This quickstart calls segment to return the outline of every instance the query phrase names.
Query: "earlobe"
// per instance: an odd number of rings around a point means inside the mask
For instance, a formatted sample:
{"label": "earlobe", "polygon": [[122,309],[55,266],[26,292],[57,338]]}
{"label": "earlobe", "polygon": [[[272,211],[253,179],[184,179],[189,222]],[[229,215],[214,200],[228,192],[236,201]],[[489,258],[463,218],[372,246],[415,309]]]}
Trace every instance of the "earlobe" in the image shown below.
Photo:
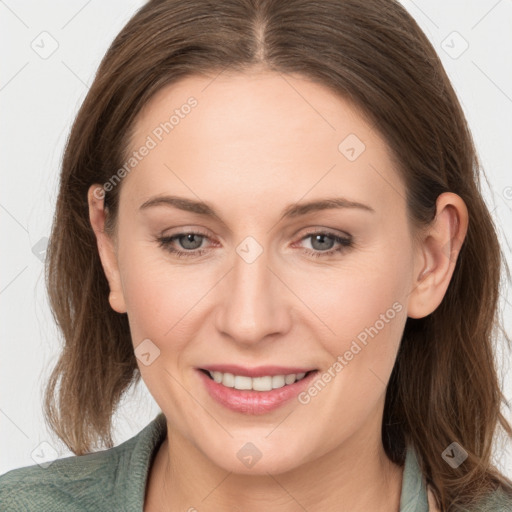
{"label": "earlobe", "polygon": [[126,313],[126,306],[123,293],[115,246],[114,242],[110,235],[105,232],[105,228],[106,212],[104,206],[104,192],[100,184],[92,184],[88,191],[89,217],[91,225],[96,237],[98,250],[103,269],[110,287],[109,302],[112,308],[119,313]]}
{"label": "earlobe", "polygon": [[412,318],[422,318],[433,312],[442,301],[454,272],[458,256],[467,232],[468,222],[468,213],[466,205],[460,196],[447,191],[439,196],[436,203],[436,216],[431,226],[424,235],[415,257],[414,274],[415,278],[409,298],[408,309],[408,316]]}

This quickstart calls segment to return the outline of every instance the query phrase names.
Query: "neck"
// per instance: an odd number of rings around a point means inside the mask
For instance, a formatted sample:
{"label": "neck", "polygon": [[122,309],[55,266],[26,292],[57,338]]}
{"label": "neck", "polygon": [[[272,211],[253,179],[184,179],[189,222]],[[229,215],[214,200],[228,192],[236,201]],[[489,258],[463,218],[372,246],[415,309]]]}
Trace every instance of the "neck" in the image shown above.
{"label": "neck", "polygon": [[380,435],[380,429],[367,429],[379,435],[368,436],[368,431],[360,431],[334,450],[284,473],[252,475],[233,473],[215,465],[187,439],[171,428],[168,422],[168,435],[159,449],[149,476],[145,512],[193,510],[212,512],[220,510],[242,510],[246,512],[295,512],[299,510],[318,511],[355,512],[373,510],[399,512],[403,469],[389,460],[385,454]]}

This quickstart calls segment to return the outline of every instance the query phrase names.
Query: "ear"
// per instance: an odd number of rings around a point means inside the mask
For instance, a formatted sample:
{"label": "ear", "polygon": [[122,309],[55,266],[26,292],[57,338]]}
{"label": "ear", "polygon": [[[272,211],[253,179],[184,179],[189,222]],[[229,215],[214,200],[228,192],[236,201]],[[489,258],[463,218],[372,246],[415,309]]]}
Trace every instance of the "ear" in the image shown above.
{"label": "ear", "polygon": [[112,308],[119,313],[127,313],[121,281],[117,258],[115,241],[104,230],[107,211],[104,206],[104,191],[101,185],[93,184],[88,191],[89,218],[96,237],[99,254],[104,271],[110,287],[109,301]]}
{"label": "ear", "polygon": [[466,205],[460,196],[450,192],[447,192],[439,195],[436,202],[436,216],[431,226],[425,231],[415,252],[414,274],[415,278],[410,295],[407,315],[412,318],[422,318],[433,312],[440,304],[445,294],[454,271],[458,255],[467,232],[468,222],[468,213]]}

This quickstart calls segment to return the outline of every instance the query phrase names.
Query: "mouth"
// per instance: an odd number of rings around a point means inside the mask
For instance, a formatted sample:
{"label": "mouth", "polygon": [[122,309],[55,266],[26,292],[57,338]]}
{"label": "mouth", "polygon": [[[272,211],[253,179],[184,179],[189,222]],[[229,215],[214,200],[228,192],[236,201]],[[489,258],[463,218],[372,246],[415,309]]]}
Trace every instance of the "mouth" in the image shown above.
{"label": "mouth", "polygon": [[220,405],[234,412],[249,415],[263,415],[289,403],[311,384],[319,372],[317,369],[273,367],[264,367],[249,369],[245,369],[241,367],[225,366],[217,366],[205,368],[196,368],[196,372],[210,398]]}
{"label": "mouth", "polygon": [[289,386],[306,378],[318,370],[311,370],[303,372],[275,374],[273,375],[264,375],[253,377],[246,375],[242,375],[229,372],[213,371],[201,368],[199,370],[216,383],[228,388],[232,388],[241,391],[254,391],[267,392]]}

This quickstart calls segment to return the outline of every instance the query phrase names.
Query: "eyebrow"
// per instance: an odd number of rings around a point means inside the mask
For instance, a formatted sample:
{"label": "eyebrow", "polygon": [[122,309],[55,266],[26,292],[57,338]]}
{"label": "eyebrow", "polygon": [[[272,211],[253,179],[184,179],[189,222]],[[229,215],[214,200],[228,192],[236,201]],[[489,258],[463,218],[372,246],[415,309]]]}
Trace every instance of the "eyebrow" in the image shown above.
{"label": "eyebrow", "polygon": [[[280,219],[289,218],[295,218],[311,212],[329,209],[359,209],[373,213],[376,213],[373,208],[365,204],[339,197],[335,197],[292,204],[285,208]],[[166,195],[151,198],[146,201],[140,206],[139,210],[143,210],[157,206],[168,206],[209,217],[215,217],[220,218],[213,207],[208,203],[177,196],[170,196]]]}

